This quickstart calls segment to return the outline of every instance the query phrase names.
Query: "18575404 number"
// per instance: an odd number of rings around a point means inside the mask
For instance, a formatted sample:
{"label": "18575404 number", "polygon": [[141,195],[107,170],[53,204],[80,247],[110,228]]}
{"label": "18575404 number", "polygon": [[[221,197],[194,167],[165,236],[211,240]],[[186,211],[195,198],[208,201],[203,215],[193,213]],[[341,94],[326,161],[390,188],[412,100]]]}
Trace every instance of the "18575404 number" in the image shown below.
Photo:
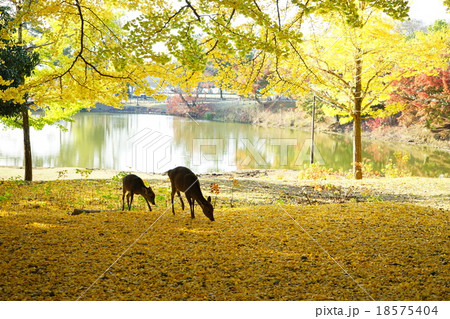
{"label": "18575404 number", "polygon": [[432,307],[428,306],[377,306],[377,315],[382,316],[403,316],[422,315],[427,316],[432,315],[436,316],[438,314],[438,310],[437,306]]}

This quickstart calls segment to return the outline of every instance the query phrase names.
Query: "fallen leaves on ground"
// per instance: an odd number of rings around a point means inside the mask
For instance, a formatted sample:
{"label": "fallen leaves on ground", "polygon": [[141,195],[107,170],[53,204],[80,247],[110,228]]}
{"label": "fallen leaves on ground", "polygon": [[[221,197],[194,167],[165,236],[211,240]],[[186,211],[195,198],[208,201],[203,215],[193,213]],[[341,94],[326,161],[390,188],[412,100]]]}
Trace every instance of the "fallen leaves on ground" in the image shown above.
{"label": "fallen leaves on ground", "polygon": [[[182,212],[177,199],[174,217],[163,196],[150,213],[144,201],[135,199],[136,210],[121,212],[121,186],[107,181],[87,181],[81,180],[26,183],[6,182],[0,183],[0,255],[0,300],[326,300],[449,300],[449,267],[448,252],[449,216],[447,211],[399,203],[340,203],[317,206],[287,205],[265,205],[228,208],[220,208],[215,211],[216,222],[210,222],[196,206],[196,218],[192,220],[188,211]],[[73,208],[103,209],[100,213],[68,216]]]}

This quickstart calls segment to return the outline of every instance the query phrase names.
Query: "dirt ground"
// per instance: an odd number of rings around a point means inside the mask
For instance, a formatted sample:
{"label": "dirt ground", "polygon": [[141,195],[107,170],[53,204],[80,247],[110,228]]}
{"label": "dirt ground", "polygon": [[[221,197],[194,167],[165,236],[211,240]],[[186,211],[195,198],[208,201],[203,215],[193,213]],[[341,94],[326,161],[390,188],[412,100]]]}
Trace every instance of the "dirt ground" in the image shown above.
{"label": "dirt ground", "polygon": [[[330,179],[305,180],[299,178],[299,172],[292,170],[241,170],[230,173],[206,174],[199,175],[200,182],[206,196],[211,195],[216,204],[226,207],[242,205],[292,204],[305,205],[314,205],[332,203],[359,202],[381,202],[385,201],[404,202],[446,210],[450,210],[450,178],[424,178],[420,177],[378,178],[364,179],[358,181],[334,176]],[[93,170],[88,177],[84,176],[75,168],[34,168],[33,173],[33,180],[40,181],[63,179],[111,179],[120,172],[113,170]],[[149,174],[139,172],[135,173],[141,177],[155,189],[163,187],[170,188],[170,183],[166,174]],[[19,179],[23,178],[23,168],[0,167],[0,180]],[[211,184],[218,184],[218,192],[212,194]]]}

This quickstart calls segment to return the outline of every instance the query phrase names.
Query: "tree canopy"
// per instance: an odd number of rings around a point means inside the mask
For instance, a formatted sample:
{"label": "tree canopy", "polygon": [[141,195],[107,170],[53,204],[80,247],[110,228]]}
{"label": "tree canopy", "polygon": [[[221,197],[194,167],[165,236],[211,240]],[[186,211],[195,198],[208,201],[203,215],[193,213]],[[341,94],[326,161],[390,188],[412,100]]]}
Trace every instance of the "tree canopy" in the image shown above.
{"label": "tree canopy", "polygon": [[[424,73],[435,73],[437,68],[447,67],[449,47],[446,29],[430,29],[430,33],[417,32],[414,38],[409,39],[397,31],[398,22],[371,8],[367,8],[362,16],[364,23],[361,27],[352,27],[343,21],[342,16],[334,14],[322,17],[310,26],[315,30],[297,51],[292,51],[289,58],[279,63],[278,82],[285,87],[284,91],[296,93],[303,90],[314,92],[327,102],[329,115],[338,114],[350,120],[354,110],[354,102],[357,97],[358,92],[355,88],[360,85],[361,110],[362,114],[373,117],[382,117],[397,112],[403,106],[391,104],[388,108],[372,108],[386,101],[394,89],[393,83],[401,78]],[[357,72],[358,63],[361,69],[359,78]],[[301,56],[296,52],[301,52]]]}
{"label": "tree canopy", "polygon": [[[13,91],[23,84],[24,78],[31,76],[32,72],[39,62],[39,57],[37,53],[28,51],[23,45],[12,42],[10,39],[0,39],[0,91],[4,92],[5,96],[8,96],[8,91]],[[21,97],[19,102],[12,100],[0,100],[0,115],[2,116],[11,117],[19,114],[22,110],[23,105],[26,99],[26,93]],[[1,22],[0,26],[0,30],[7,28],[9,23],[11,23],[13,19],[5,7],[0,7],[0,18]]]}
{"label": "tree canopy", "polygon": [[[17,27],[23,26],[23,46],[27,51],[37,53],[41,58],[38,68],[21,85],[0,91],[0,98],[5,101],[14,100],[20,102],[26,91],[36,107],[44,111],[44,116],[35,117],[33,124],[38,127],[68,117],[82,108],[93,107],[98,102],[118,107],[126,95],[128,83],[141,88],[149,90],[146,77],[154,74],[155,67],[151,62],[145,63],[130,56],[124,48],[123,42],[126,35],[121,26],[121,18],[129,8],[120,6],[114,1],[103,1],[100,7],[97,1],[59,1],[55,0],[33,1],[12,0],[5,2],[12,11],[13,21],[1,30],[1,37],[10,41],[18,41]],[[151,95],[157,95],[155,91],[147,92]]]}

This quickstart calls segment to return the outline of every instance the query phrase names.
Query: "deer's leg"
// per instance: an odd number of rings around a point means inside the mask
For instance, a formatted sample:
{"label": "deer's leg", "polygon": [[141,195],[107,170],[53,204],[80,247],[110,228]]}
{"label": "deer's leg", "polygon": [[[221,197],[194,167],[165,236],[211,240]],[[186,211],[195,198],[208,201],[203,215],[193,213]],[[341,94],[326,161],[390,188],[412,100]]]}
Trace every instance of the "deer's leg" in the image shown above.
{"label": "deer's leg", "polygon": [[130,210],[130,198],[131,194],[129,193],[128,192],[126,196],[127,202],[128,210]]}
{"label": "deer's leg", "polygon": [[175,215],[174,206],[174,198],[175,192],[174,187],[172,187],[171,198],[171,203],[173,215]]}
{"label": "deer's leg", "polygon": [[193,199],[191,199],[191,204],[192,202],[191,207],[191,218],[195,218],[194,209],[195,211],[195,200]]}
{"label": "deer's leg", "polygon": [[152,211],[149,201],[148,202],[147,198],[144,197],[147,203],[149,210],[150,211]]}
{"label": "deer's leg", "polygon": [[126,192],[124,189],[122,199],[122,211],[124,211],[125,198],[125,194]]}
{"label": "deer's leg", "polygon": [[191,218],[195,218],[194,211],[195,200],[191,198],[188,195],[187,198],[190,208],[191,216]]}
{"label": "deer's leg", "polygon": [[129,205],[128,209],[129,207],[129,212],[131,210],[131,206],[133,201],[134,195],[134,193],[131,193],[130,198]]}
{"label": "deer's leg", "polygon": [[182,209],[184,212],[185,205],[184,207],[184,203],[182,199],[181,195],[179,191],[177,191],[177,193],[181,202]]}

